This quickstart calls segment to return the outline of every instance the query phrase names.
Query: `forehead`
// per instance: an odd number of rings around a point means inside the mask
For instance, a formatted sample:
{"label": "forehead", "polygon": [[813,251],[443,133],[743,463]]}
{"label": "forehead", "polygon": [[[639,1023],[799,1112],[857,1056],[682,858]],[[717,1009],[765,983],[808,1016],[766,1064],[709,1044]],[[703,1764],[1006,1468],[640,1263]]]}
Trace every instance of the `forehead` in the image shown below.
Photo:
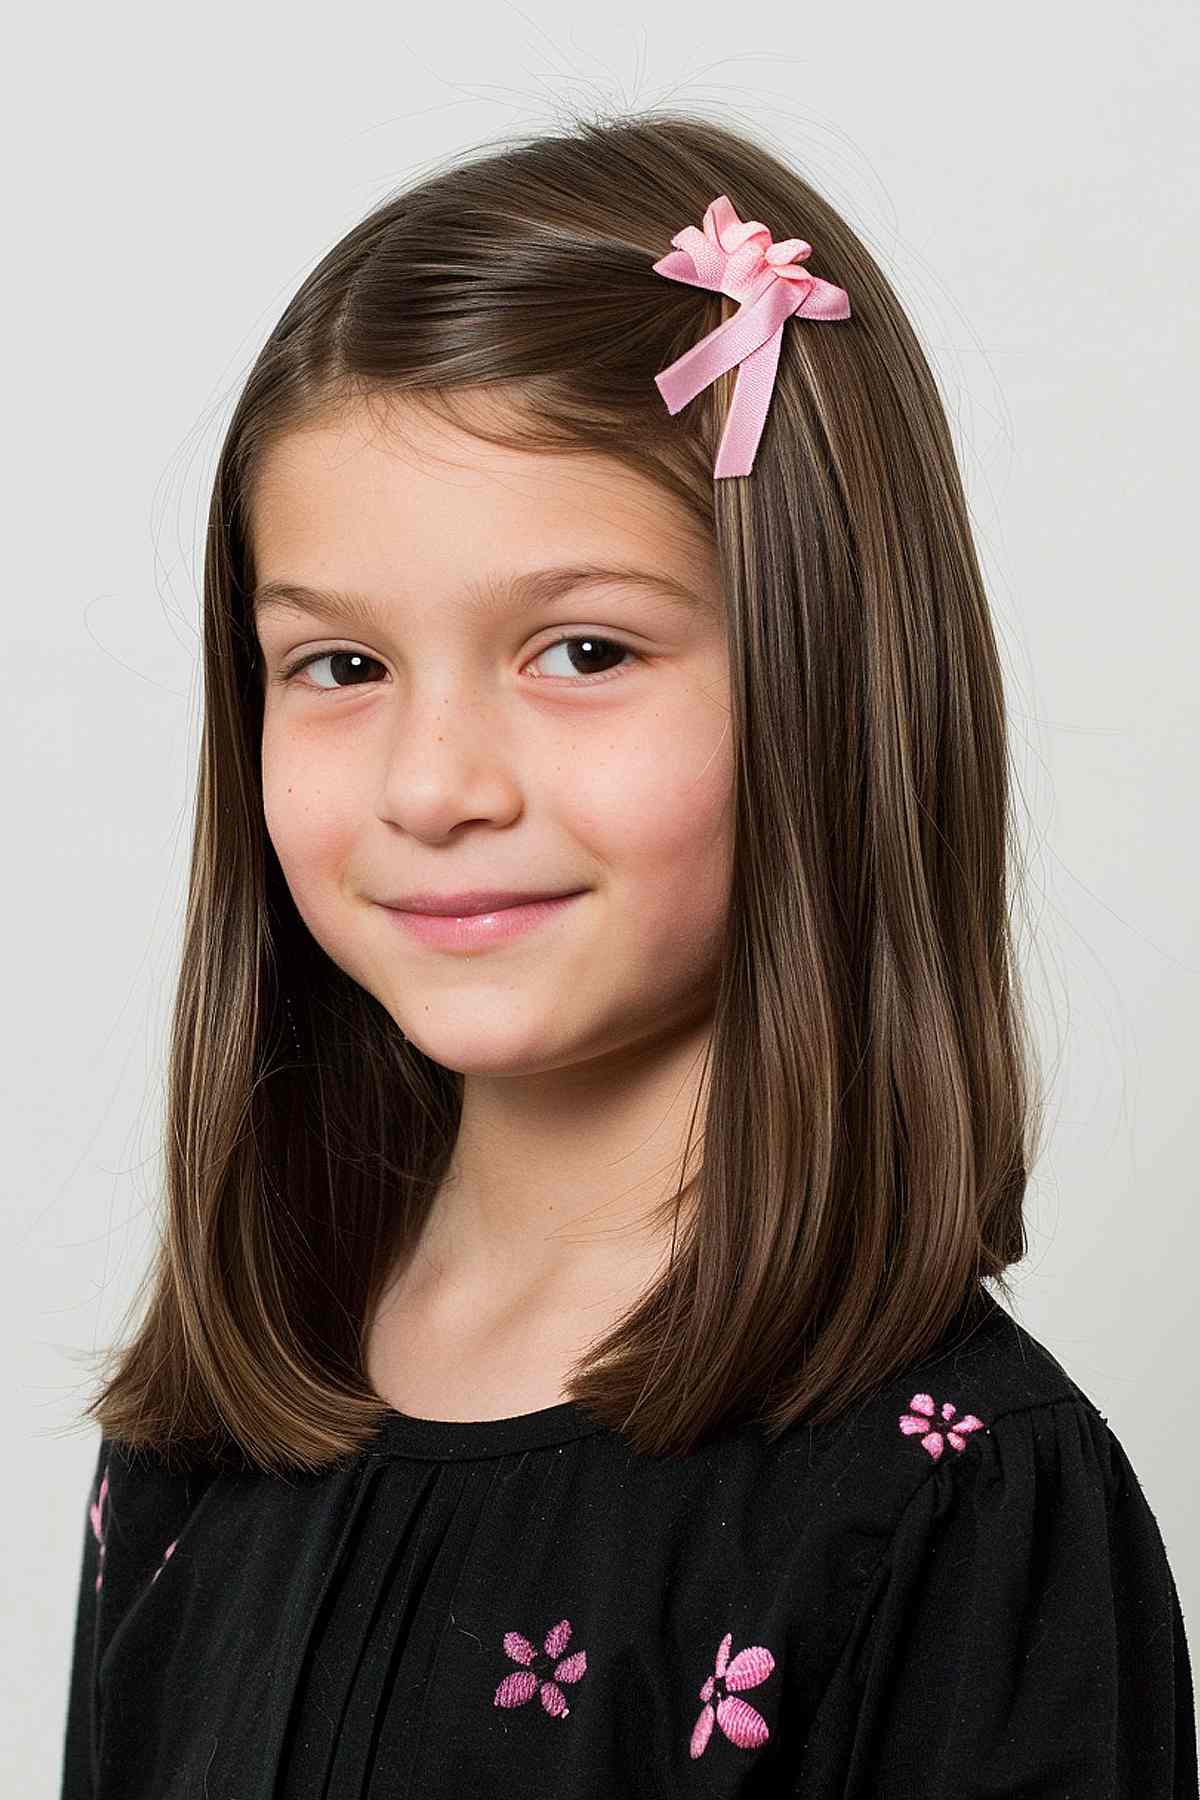
{"label": "forehead", "polygon": [[523,578],[570,569],[639,571],[716,601],[715,545],[680,500],[614,458],[591,454],[528,451],[490,444],[419,407],[390,404],[385,418],[374,404],[283,435],[265,450],[251,493],[249,542],[259,608],[288,604],[286,589],[384,596],[399,589],[496,597],[517,578],[516,595],[537,593]]}

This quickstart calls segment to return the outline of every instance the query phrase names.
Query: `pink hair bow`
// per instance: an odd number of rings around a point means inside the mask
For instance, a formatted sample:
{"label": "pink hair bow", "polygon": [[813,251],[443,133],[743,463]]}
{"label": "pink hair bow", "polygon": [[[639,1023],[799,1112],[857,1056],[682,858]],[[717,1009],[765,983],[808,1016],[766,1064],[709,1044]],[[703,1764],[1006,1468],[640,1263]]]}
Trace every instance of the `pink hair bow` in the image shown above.
{"label": "pink hair bow", "polygon": [[706,209],[702,229],[686,225],[670,240],[677,248],[653,264],[653,271],[676,281],[722,293],[741,302],[737,314],[714,329],[654,378],[672,416],[728,369],[740,365],[714,468],[714,478],[750,474],[774,387],[785,320],[793,314],[826,321],[850,317],[848,293],[797,266],[811,254],[812,245],[797,237],[774,243],[767,228],[757,221],[742,222],[726,195],[719,195]]}

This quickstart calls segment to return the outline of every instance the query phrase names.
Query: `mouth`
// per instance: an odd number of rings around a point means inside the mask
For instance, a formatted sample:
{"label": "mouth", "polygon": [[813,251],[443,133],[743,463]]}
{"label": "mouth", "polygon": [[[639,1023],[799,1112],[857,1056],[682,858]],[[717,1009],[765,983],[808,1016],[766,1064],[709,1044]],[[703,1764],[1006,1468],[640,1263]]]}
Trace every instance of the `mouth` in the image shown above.
{"label": "mouth", "polygon": [[398,911],[435,916],[466,917],[569,897],[582,890],[562,890],[542,892],[511,890],[475,890],[441,895],[430,892],[413,892],[380,903]]}
{"label": "mouth", "polygon": [[381,909],[387,917],[419,942],[433,948],[465,951],[486,949],[557,921],[586,890],[578,890],[567,894],[532,898],[522,897],[515,903],[476,912],[441,913],[383,905]]}

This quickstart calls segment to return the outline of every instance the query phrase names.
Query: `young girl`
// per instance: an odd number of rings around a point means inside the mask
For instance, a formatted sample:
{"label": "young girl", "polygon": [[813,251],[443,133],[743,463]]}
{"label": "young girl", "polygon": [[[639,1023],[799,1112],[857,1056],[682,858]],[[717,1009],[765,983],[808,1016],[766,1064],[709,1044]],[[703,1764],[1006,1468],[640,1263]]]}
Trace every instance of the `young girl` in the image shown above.
{"label": "young girl", "polygon": [[945,418],[927,364],[890,286],[849,226],[807,183],[743,135],[673,114],[590,123],[463,160],[374,211],[312,271],[267,341],[236,408],[215,479],[205,566],[205,716],[191,883],[171,1049],[166,1224],[144,1316],[88,1410],[103,1433],[86,1515],[62,1800],[320,1800],[788,1796],[812,1800],[1160,1800],[1197,1795],[1192,1680],[1179,1600],[1155,1518],[1120,1442],[1091,1399],[991,1293],[1026,1251],[1021,1209],[1041,1116],[1010,931],[1008,758],[998,657]]}

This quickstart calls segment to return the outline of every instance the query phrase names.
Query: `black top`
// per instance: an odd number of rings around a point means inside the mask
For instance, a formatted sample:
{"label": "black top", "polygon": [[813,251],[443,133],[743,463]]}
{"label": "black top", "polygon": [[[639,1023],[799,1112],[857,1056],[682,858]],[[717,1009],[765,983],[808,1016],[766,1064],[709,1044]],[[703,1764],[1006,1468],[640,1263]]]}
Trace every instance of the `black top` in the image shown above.
{"label": "black top", "polygon": [[758,1426],[741,1424],[684,1458],[645,1457],[570,1402],[510,1419],[450,1424],[390,1412],[368,1449],[315,1476],[212,1470],[179,1474],[102,1438],[85,1523],[60,1800],[616,1800],[768,1796],[791,1800],[1199,1800],[1193,1686],[1180,1603],[1156,1520],[1123,1449],[1102,1415],[1043,1346],[993,1301],[984,1323],[827,1426],[797,1425],[771,1446]]}

